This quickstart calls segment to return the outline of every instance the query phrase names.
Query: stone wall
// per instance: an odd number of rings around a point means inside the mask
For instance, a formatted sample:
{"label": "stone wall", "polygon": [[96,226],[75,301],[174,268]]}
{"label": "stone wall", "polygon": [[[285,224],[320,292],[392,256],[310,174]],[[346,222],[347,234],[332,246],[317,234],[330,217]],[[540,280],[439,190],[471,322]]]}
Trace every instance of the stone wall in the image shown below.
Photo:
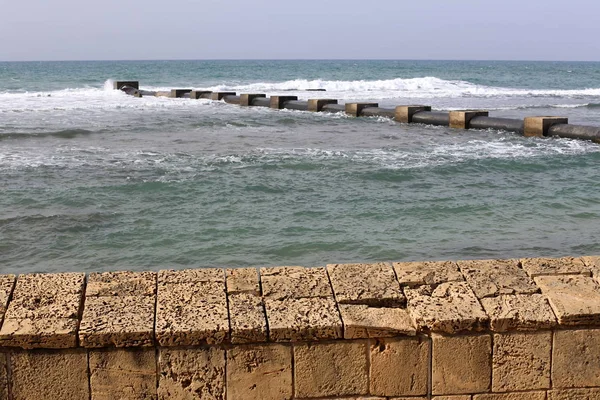
{"label": "stone wall", "polygon": [[39,274],[0,276],[0,399],[223,399],[234,400],[324,399],[553,400],[600,399],[600,257],[577,258],[358,264],[335,264],[322,268],[284,267],[253,269],[205,269],[177,271]]}

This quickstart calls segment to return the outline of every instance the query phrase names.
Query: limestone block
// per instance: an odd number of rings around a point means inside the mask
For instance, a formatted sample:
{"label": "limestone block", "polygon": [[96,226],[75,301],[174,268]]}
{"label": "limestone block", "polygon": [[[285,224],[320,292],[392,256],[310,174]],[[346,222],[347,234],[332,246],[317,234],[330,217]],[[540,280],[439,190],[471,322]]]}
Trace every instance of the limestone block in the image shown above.
{"label": "limestone block", "polygon": [[88,368],[88,359],[86,350],[74,349],[60,351],[46,350],[18,351],[10,354],[10,365],[11,371],[10,380],[12,395],[12,400],[85,400],[89,399]]}
{"label": "limestone block", "polygon": [[307,343],[294,345],[294,367],[295,397],[299,398],[308,397],[315,397],[363,395],[368,394],[369,388],[367,349],[368,341],[341,341],[326,343]]}
{"label": "limestone block", "polygon": [[175,98],[179,98],[183,97],[183,95],[191,92],[193,90],[191,89],[171,89],[170,97]]}
{"label": "limestone block", "polygon": [[485,311],[490,318],[490,326],[492,331],[499,332],[503,332],[511,330],[520,330],[522,331],[554,328],[557,324],[556,318],[545,296],[540,294],[533,294],[531,295],[507,295],[482,299],[481,302]]}
{"label": "limestone block", "polygon": [[552,375],[553,388],[568,388],[600,386],[600,330],[596,329],[586,329],[582,330],[573,330],[555,331],[554,336]]}
{"label": "limestone block", "polygon": [[158,399],[163,400],[168,400],[172,399],[183,400],[203,399],[208,400],[225,400],[225,350],[214,347],[200,348],[177,349],[161,348],[158,364],[159,379],[158,390]]}
{"label": "limestone block", "polygon": [[552,347],[552,331],[543,331],[541,332],[498,334],[494,335],[492,370],[492,392],[498,392],[524,391],[550,388],[551,351]]}
{"label": "limestone block", "polygon": [[8,354],[0,352],[0,400],[9,400],[8,375]]}
{"label": "limestone block", "polygon": [[405,309],[397,308],[378,308],[365,305],[341,304],[339,306],[344,328],[344,339],[376,338],[391,337],[402,335],[407,335],[412,336],[416,335],[416,329],[410,316]]}
{"label": "limestone block", "polygon": [[532,294],[540,291],[535,284],[525,271],[518,267],[518,260],[470,260],[457,262],[467,282],[479,299],[507,294]]}
{"label": "limestone block", "polygon": [[236,268],[232,269],[227,269],[226,272],[227,294],[247,293],[259,296],[261,295],[258,271],[256,268]]}
{"label": "limestone block", "polygon": [[21,319],[6,319],[3,324],[0,334],[0,345],[8,347],[17,347],[25,349],[42,348],[54,349],[65,348],[73,348],[77,347],[77,329],[79,324],[77,319],[73,319],[65,318],[61,319],[53,318],[25,318]]}
{"label": "limestone block", "polygon": [[542,289],[542,293],[547,297],[560,325],[572,326],[583,325],[591,325],[600,323],[600,286],[593,278],[582,275],[558,275],[556,276],[542,276],[535,278],[537,285]]}
{"label": "limestone block", "polygon": [[334,99],[309,99],[308,102],[308,111],[315,112],[321,112],[324,106],[330,104],[338,104],[338,100]]}
{"label": "limestone block", "polygon": [[370,393],[374,395],[387,396],[407,396],[426,395],[428,390],[429,357],[430,353],[430,341],[428,337],[409,338],[383,339],[371,342],[370,351]]}
{"label": "limestone block", "polygon": [[120,272],[90,273],[88,279],[85,293],[86,297],[113,296],[153,296],[156,294],[157,274],[154,272],[142,272],[122,271]]}
{"label": "limestone block", "polygon": [[284,103],[288,101],[297,100],[298,100],[298,96],[271,96],[270,99],[270,108],[275,109],[283,109],[284,107]]}
{"label": "limestone block", "polygon": [[267,341],[267,323],[262,298],[249,293],[229,294],[228,299],[232,344],[249,343],[263,342]]}
{"label": "limestone block", "polygon": [[489,391],[491,384],[491,362],[492,344],[490,335],[462,336],[445,336],[434,334],[432,338],[432,395],[438,395],[479,393]]}
{"label": "limestone block", "polygon": [[292,352],[291,347],[277,344],[251,345],[235,346],[227,351],[227,400],[287,400],[292,399]]}
{"label": "limestone block", "polygon": [[406,303],[406,299],[401,290],[393,269],[389,263],[376,263],[374,264],[333,264],[327,265],[327,271],[330,277],[336,300],[341,304],[364,304],[376,307],[401,307]]}
{"label": "limestone block", "polygon": [[568,118],[549,116],[544,116],[542,117],[528,117],[524,118],[524,136],[529,137],[540,137],[547,136],[549,128],[556,124],[568,124]]}
{"label": "limestone block", "polygon": [[435,332],[455,333],[460,331],[479,330],[487,326],[488,318],[475,295],[468,285],[464,282],[450,282],[441,284],[434,289],[428,286],[423,286],[418,289],[405,288],[405,292],[408,299],[408,311],[419,329],[428,330]]}
{"label": "limestone block", "polygon": [[14,275],[0,275],[0,321],[3,319],[8,306],[8,301],[12,293],[15,284],[16,276]]}
{"label": "limestone block", "polygon": [[271,300],[266,297],[265,302],[270,340],[275,341],[309,341],[342,338],[342,324],[334,299],[316,298],[293,299],[281,300]]}
{"label": "limestone block", "polygon": [[542,391],[537,391],[533,392],[519,392],[511,393],[481,394],[477,394],[473,396],[473,400],[546,400],[546,392]]}
{"label": "limestone block", "polygon": [[221,283],[225,282],[225,273],[224,269],[218,268],[203,268],[201,269],[168,270],[162,270],[158,272],[158,285],[175,284],[207,283],[208,282]]}
{"label": "limestone block", "polygon": [[470,395],[451,395],[449,396],[433,396],[432,399],[435,400],[472,400],[472,396]]}
{"label": "limestone block", "polygon": [[585,389],[562,389],[552,390],[548,391],[548,396],[547,400],[596,400],[600,399],[600,388],[587,388]]}
{"label": "limestone block", "polygon": [[272,268],[261,268],[260,272],[262,285],[263,295],[267,298],[274,300],[282,300],[288,298],[333,298],[333,294],[329,281],[326,270],[322,268],[286,267],[274,267]]}
{"label": "limestone block", "polygon": [[111,297],[87,297],[79,332],[79,339],[82,347],[94,348],[111,346],[122,347],[152,346],[154,342],[154,322],[155,300],[153,296],[116,296]]}
{"label": "limestone block", "polygon": [[235,96],[236,94],[236,92],[212,92],[211,95],[211,99],[216,101],[220,101],[221,100],[226,96]]}
{"label": "limestone block", "polygon": [[157,381],[155,349],[109,349],[89,351],[90,388],[91,392],[91,400],[136,399],[157,399]]}
{"label": "limestone block", "polygon": [[397,262],[393,263],[393,267],[396,273],[399,282],[401,286],[406,286],[412,288],[424,285],[438,285],[446,282],[463,281],[464,279],[456,263],[451,261],[439,261],[435,262]]}
{"label": "limestone block", "polygon": [[591,276],[590,270],[580,258],[566,257],[561,258],[526,258],[520,260],[523,268],[531,277],[534,277],[546,275],[574,275],[578,274]]}
{"label": "limestone block", "polygon": [[240,105],[243,106],[250,106],[252,105],[252,101],[256,98],[265,98],[267,94],[241,94],[240,97]]}
{"label": "limestone block", "polygon": [[402,123],[412,123],[412,119],[413,115],[419,112],[427,111],[431,111],[431,106],[415,105],[410,105],[408,106],[397,106],[395,109],[395,121]]}
{"label": "limestone block", "polygon": [[363,102],[361,103],[346,103],[345,106],[345,113],[349,115],[354,117],[358,117],[361,116],[362,110],[369,107],[378,107],[378,103],[371,103]]}
{"label": "limestone block", "polygon": [[192,90],[190,93],[190,98],[193,99],[201,99],[199,98],[210,99],[212,96],[212,91],[200,90]]}
{"label": "limestone block", "polygon": [[473,118],[481,116],[489,116],[489,111],[471,110],[466,111],[449,111],[449,127],[456,129],[470,129],[470,122]]}

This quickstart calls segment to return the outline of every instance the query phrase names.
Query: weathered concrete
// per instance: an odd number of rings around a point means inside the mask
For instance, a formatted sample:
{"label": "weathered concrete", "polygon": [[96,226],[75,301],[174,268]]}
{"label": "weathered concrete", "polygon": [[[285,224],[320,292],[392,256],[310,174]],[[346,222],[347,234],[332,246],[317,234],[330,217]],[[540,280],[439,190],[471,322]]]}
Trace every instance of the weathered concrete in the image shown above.
{"label": "weathered concrete", "polygon": [[212,92],[211,95],[211,99],[217,101],[224,100],[222,99],[226,96],[235,96],[236,94],[236,92],[224,91],[222,92]]}
{"label": "weathered concrete", "polygon": [[378,107],[378,103],[358,102],[360,103],[346,103],[344,107],[345,113],[351,116],[357,117],[361,116],[363,110],[368,107]]}
{"label": "weathered concrete", "polygon": [[431,106],[415,105],[410,105],[408,106],[397,106],[395,109],[395,121],[402,123],[413,123],[413,116],[417,113],[425,111],[431,111]]}
{"label": "weathered concrete", "polygon": [[449,124],[450,128],[459,129],[470,129],[470,121],[475,117],[486,116],[490,115],[488,111],[476,110],[470,110],[466,111],[449,111]]}
{"label": "weathered concrete", "polygon": [[434,112],[423,111],[413,115],[412,123],[416,123],[432,125],[437,126],[449,126],[450,119],[449,118],[449,113],[436,111]]}
{"label": "weathered concrete", "polygon": [[309,99],[308,102],[308,111],[315,112],[320,112],[322,111],[324,106],[326,105],[333,104],[338,104],[338,100],[334,99]]}
{"label": "weathered concrete", "polygon": [[490,129],[511,132],[523,134],[524,128],[524,124],[523,120],[518,119],[504,118],[496,118],[485,116],[476,116],[471,119],[469,125],[470,129]]}
{"label": "weathered concrete", "polygon": [[568,118],[560,117],[546,116],[544,117],[528,117],[524,118],[524,136],[529,137],[541,137],[548,136],[549,128],[555,125],[562,124],[568,124]]}
{"label": "weathered concrete", "polygon": [[207,99],[211,99],[212,97],[212,91],[200,90],[192,90],[190,93],[190,98],[193,99],[198,99],[202,98]]}
{"label": "weathered concrete", "polygon": [[180,98],[184,96],[186,94],[190,94],[192,91],[192,89],[171,89],[170,97],[173,98]]}
{"label": "weathered concrete", "polygon": [[270,108],[275,109],[283,109],[286,101],[298,100],[298,96],[271,96],[270,99]]}
{"label": "weathered concrete", "polygon": [[596,143],[600,143],[600,127],[588,126],[584,126],[561,124],[556,124],[549,127],[547,132],[547,136],[554,136],[563,138],[567,138],[583,140],[590,140]]}
{"label": "weathered concrete", "polygon": [[240,95],[240,106],[250,106],[254,105],[252,103],[254,99],[259,98],[266,98],[266,94],[247,94],[245,93]]}

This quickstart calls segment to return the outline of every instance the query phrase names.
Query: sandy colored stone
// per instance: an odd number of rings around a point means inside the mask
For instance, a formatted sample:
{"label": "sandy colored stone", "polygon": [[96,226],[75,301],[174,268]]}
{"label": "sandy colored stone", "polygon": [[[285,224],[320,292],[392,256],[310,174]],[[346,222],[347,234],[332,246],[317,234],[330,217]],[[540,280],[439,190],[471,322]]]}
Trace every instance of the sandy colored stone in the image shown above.
{"label": "sandy colored stone", "polygon": [[588,276],[592,275],[589,269],[580,258],[568,257],[564,257],[562,258],[526,258],[520,260],[523,268],[531,277],[534,277],[548,275],[575,275],[579,274]]}
{"label": "sandy colored stone", "polygon": [[426,395],[428,390],[428,382],[430,343],[429,337],[409,338],[382,339],[371,342],[370,349],[371,360],[370,365],[370,394],[382,396],[407,396]]}
{"label": "sandy colored stone", "polygon": [[42,296],[46,297],[59,296],[63,296],[67,294],[82,294],[85,277],[84,273],[69,273],[39,274],[33,274],[19,275],[13,295],[13,301],[23,297]]}
{"label": "sandy colored stone", "polygon": [[383,308],[371,307],[366,305],[344,304],[340,304],[339,306],[344,328],[344,339],[376,338],[391,337],[402,335],[407,335],[412,336],[416,335],[416,329],[410,316],[405,309],[397,308]]}
{"label": "sandy colored stone", "polygon": [[501,332],[512,330],[535,330],[552,328],[556,326],[557,322],[553,312],[545,296],[538,294],[530,295],[507,295],[496,297],[482,299],[481,302],[485,311],[490,318],[490,326],[492,331]]}
{"label": "sandy colored stone", "polygon": [[552,378],[553,388],[568,388],[600,386],[600,329],[585,329],[581,330],[563,330],[554,332],[554,341],[552,359]]}
{"label": "sandy colored stone", "polygon": [[13,289],[15,285],[16,275],[0,275],[0,322],[4,316],[8,306],[8,301],[12,293]]}
{"label": "sandy colored stone", "polygon": [[368,341],[341,341],[325,343],[305,343],[294,346],[294,367],[295,397],[302,398],[337,396],[337,397],[368,394],[369,388],[367,349]]}
{"label": "sandy colored stone", "polygon": [[54,318],[61,319],[77,319],[80,311],[82,294],[67,293],[62,296],[55,295],[47,296],[43,294],[33,293],[29,298],[22,295],[18,298],[11,300],[5,317],[8,319],[24,319],[28,318],[35,319],[41,319],[45,318],[50,319]]}
{"label": "sandy colored stone", "polygon": [[436,334],[432,336],[432,395],[466,394],[488,392],[491,386],[491,367],[492,341],[490,335],[446,336]]}
{"label": "sandy colored stone", "polygon": [[459,267],[467,282],[479,299],[508,294],[532,294],[540,291],[524,270],[520,268],[517,260],[467,260],[458,262]]}
{"label": "sandy colored stone", "polygon": [[88,372],[88,359],[86,350],[74,349],[56,351],[50,350],[36,350],[10,353],[12,400],[85,400],[89,399]]}
{"label": "sandy colored stone", "polygon": [[225,350],[214,347],[204,348],[172,349],[161,348],[158,366],[159,377],[158,394],[159,400],[168,400],[172,399],[185,400],[201,399],[212,400],[225,400]]}
{"label": "sandy colored stone", "polygon": [[0,352],[0,400],[9,400],[8,375],[8,356],[6,353]]}
{"label": "sandy colored stone", "polygon": [[424,285],[438,285],[445,282],[462,281],[464,280],[463,276],[455,262],[451,261],[435,261],[433,262],[405,262],[401,263],[397,262],[393,263],[393,267],[396,273],[399,282],[401,286],[407,286],[413,288]]}
{"label": "sandy colored stone", "polygon": [[142,272],[120,271],[118,272],[90,273],[88,279],[85,293],[86,297],[111,296],[152,296],[156,294],[157,273],[153,272]]}
{"label": "sandy colored stone", "polygon": [[260,268],[263,297],[275,300],[282,300],[288,298],[333,298],[333,294],[329,281],[326,270],[322,268],[288,267],[274,267],[270,268]]}
{"label": "sandy colored stone", "polygon": [[534,392],[527,392],[505,393],[501,393],[491,394],[493,393],[485,394],[477,394],[473,396],[473,400],[546,400],[546,392],[542,391],[536,391]]}
{"label": "sandy colored stone", "polygon": [[209,282],[220,283],[225,283],[225,271],[220,268],[204,268],[200,269],[169,270],[160,270],[158,273],[158,284],[178,284],[205,283]]}
{"label": "sandy colored stone", "polygon": [[553,311],[557,318],[560,325],[571,326],[600,324],[600,286],[593,278],[582,275],[557,275],[555,276],[542,276],[534,278],[537,284],[542,290],[542,293],[547,297]]}
{"label": "sandy colored stone", "polygon": [[292,399],[293,394],[292,383],[292,352],[291,347],[278,344],[248,345],[235,346],[227,351],[227,400],[287,400]]}
{"label": "sandy colored stone", "polygon": [[595,280],[600,283],[600,256],[583,256],[585,257],[581,257],[581,259],[587,268],[589,268]]}
{"label": "sandy colored stone", "polygon": [[451,396],[453,395],[449,396],[433,396],[432,399],[435,400],[472,400],[472,396],[470,395],[459,395]]}
{"label": "sandy colored stone", "polygon": [[488,317],[482,308],[480,303],[471,289],[465,282],[447,282],[433,288],[429,286],[423,286],[417,289],[406,288],[405,292],[408,300],[408,311],[419,329],[437,332],[454,333],[462,331],[479,330],[486,327],[488,321]]}
{"label": "sandy colored stone", "polygon": [[116,297],[87,297],[79,332],[80,346],[91,348],[115,346],[122,347],[152,346],[154,342],[154,321],[155,299],[149,296],[138,296]]}
{"label": "sandy colored stone", "polygon": [[401,307],[405,304],[406,299],[400,288],[393,269],[389,263],[376,263],[374,264],[333,264],[327,265],[327,271],[330,277],[336,300],[341,304],[364,304],[377,307]]}
{"label": "sandy colored stone", "polygon": [[587,388],[583,389],[562,389],[552,390],[548,391],[548,396],[547,400],[600,400],[600,388]]}
{"label": "sandy colored stone", "polygon": [[79,323],[77,319],[64,319],[42,318],[32,319],[6,319],[3,324],[0,334],[0,346],[11,347],[17,347],[25,349],[44,348],[50,349],[71,348],[77,347],[77,330]]}
{"label": "sandy colored stone", "polygon": [[235,268],[233,269],[227,269],[226,272],[227,294],[231,294],[246,293],[253,294],[257,296],[261,296],[258,269],[254,268]]}
{"label": "sandy colored stone", "polygon": [[278,300],[271,300],[267,298],[265,302],[270,340],[278,342],[285,341],[309,341],[342,338],[342,324],[334,299],[318,298],[313,298]]}
{"label": "sandy colored stone", "polygon": [[264,342],[267,341],[267,323],[262,298],[258,297],[251,293],[239,293],[228,295],[229,314],[231,333],[231,344]]}
{"label": "sandy colored stone", "polygon": [[89,351],[89,360],[91,400],[102,400],[125,399],[137,400],[146,399],[156,399],[157,395],[156,385],[157,381],[155,348],[150,349],[114,349]]}
{"label": "sandy colored stone", "polygon": [[552,337],[552,332],[548,331],[537,332],[500,334],[494,334],[492,369],[492,392],[504,392],[546,389],[550,388],[550,380]]}

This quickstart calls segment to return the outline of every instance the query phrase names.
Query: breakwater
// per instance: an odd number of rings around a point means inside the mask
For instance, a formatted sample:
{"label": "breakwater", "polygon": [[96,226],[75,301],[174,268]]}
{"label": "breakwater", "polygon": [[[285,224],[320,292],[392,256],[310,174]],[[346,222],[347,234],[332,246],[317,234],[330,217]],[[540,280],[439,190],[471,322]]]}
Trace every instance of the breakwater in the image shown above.
{"label": "breakwater", "polygon": [[247,400],[320,399],[567,400],[600,398],[600,257],[566,257],[555,259],[544,258],[360,264],[331,264],[320,268],[286,267],[223,269],[218,268],[175,271],[35,274],[0,276],[2,323],[0,331],[0,399],[239,399]]}
{"label": "breakwater", "polygon": [[318,98],[306,100],[298,100],[298,96],[270,96],[260,93],[243,93],[239,95],[235,92],[229,91],[220,91],[216,92],[204,90],[184,89],[173,89],[169,91],[153,91],[139,90],[139,81],[113,81],[114,89],[123,91],[130,95],[137,97],[148,96],[156,96],[178,98],[209,99],[244,106],[269,107],[275,109],[290,109],[303,111],[343,113],[356,117],[365,116],[391,118],[400,123],[419,123],[428,125],[445,126],[456,129],[487,129],[502,130],[519,134],[529,137],[558,137],[593,141],[600,144],[600,127],[580,125],[569,125],[567,117],[553,116],[535,116],[522,119],[490,117],[487,110],[441,111],[432,111],[432,106],[422,105],[400,105],[393,108],[384,108],[373,102],[355,102],[343,104],[339,104],[337,99]]}

